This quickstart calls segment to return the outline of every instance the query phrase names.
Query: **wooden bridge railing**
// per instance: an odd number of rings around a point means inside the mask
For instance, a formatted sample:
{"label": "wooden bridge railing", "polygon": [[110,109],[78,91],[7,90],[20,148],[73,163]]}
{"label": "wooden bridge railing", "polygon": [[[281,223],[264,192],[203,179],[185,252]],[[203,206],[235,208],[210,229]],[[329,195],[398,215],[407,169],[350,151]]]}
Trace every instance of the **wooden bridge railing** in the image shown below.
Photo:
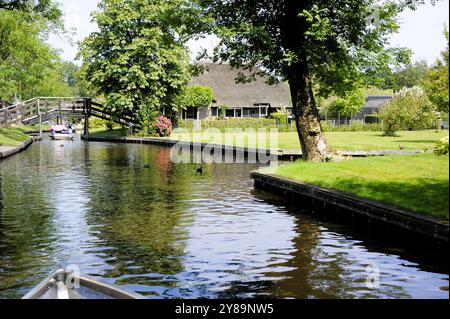
{"label": "wooden bridge railing", "polygon": [[119,124],[123,125],[127,125],[131,122],[136,124],[131,116],[116,116],[107,110],[101,103],[94,101],[90,98],[86,97],[38,97],[25,101],[6,107],[0,109],[0,126],[5,126],[13,124],[24,124],[28,125],[39,124],[39,129],[42,134],[41,126],[43,122],[56,118],[58,124],[63,116],[78,116],[84,118],[85,125],[84,134],[88,135],[89,118],[93,116]]}

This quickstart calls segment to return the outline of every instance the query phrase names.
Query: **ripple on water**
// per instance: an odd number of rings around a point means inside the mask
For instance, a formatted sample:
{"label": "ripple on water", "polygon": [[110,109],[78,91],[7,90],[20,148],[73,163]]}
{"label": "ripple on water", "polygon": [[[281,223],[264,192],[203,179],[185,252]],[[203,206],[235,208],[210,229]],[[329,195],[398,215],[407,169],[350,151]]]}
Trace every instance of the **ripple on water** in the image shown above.
{"label": "ripple on water", "polygon": [[[144,294],[149,298],[228,298],[232,297],[333,298],[448,298],[448,275],[424,271],[419,263],[404,259],[398,255],[370,249],[361,241],[349,236],[338,228],[302,214],[295,214],[282,205],[278,197],[274,203],[253,189],[249,174],[256,167],[252,165],[204,165],[205,173],[201,175],[195,173],[196,164],[173,164],[170,160],[170,150],[151,146],[101,143],[66,143],[64,149],[48,140],[32,146],[28,150],[0,163],[0,298],[16,298],[21,296],[54,269],[69,264],[79,265],[81,272]],[[368,265],[377,266],[380,272],[380,286],[374,289],[367,288]],[[143,169],[143,163],[149,163],[152,169]]]}

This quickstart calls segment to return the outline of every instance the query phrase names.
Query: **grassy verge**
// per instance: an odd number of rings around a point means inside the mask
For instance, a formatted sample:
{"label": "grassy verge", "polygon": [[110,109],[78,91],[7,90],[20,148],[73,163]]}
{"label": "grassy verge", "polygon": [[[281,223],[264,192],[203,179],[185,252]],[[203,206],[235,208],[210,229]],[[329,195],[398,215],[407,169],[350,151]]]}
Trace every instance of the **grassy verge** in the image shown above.
{"label": "grassy verge", "polygon": [[[411,132],[399,132],[397,137],[389,137],[383,136],[381,132],[326,132],[325,135],[328,142],[334,150],[398,150],[401,148],[406,150],[429,149],[433,149],[437,141],[448,135],[448,131],[435,132],[437,131],[413,131]],[[274,138],[278,139],[277,148],[282,149],[300,149],[297,133],[293,132],[281,132],[274,135],[264,135],[262,143],[258,141],[256,134],[232,134],[228,137],[224,134],[203,134],[198,136],[188,133],[172,134],[171,139],[180,140],[189,140],[231,145],[244,146],[270,148],[274,146]]]}
{"label": "grassy verge", "polygon": [[[35,124],[33,125],[22,125],[18,127],[22,129],[25,131],[38,131],[39,129],[39,124]],[[42,124],[42,130],[50,130],[51,126],[51,125]]]}
{"label": "grassy verge", "polygon": [[24,133],[24,131],[28,130],[23,127],[12,128],[6,128],[0,127],[0,145],[5,146],[16,146],[22,143],[30,138],[30,136],[29,136]]}
{"label": "grassy verge", "polygon": [[89,135],[95,137],[95,136],[104,137],[123,137],[127,136],[127,129],[119,128],[115,128],[112,130],[108,130],[104,128],[94,128],[89,130]]}
{"label": "grassy verge", "polygon": [[[438,132],[431,130],[426,131],[417,131],[399,132],[397,137],[391,137],[383,136],[382,132],[324,132],[325,136],[328,142],[334,150],[345,150],[349,151],[356,150],[398,150],[401,148],[407,150],[433,149],[436,143],[442,138],[448,135],[448,131],[442,131]],[[229,143],[224,134],[204,134],[197,136],[188,133],[172,134],[171,139],[182,140],[190,140],[222,144],[234,144],[238,146],[245,146],[256,147],[254,146],[273,148],[274,137],[278,139],[278,147],[274,148],[285,149],[299,149],[300,147],[298,136],[296,132],[281,132],[276,134],[263,136],[263,142],[258,144],[256,134],[232,134],[230,141]]]}
{"label": "grassy verge", "polygon": [[[425,131],[412,131],[398,132],[397,137],[391,137],[383,136],[382,132],[326,132],[325,135],[328,142],[334,150],[345,150],[349,151],[360,150],[366,151],[371,150],[397,150],[401,149],[410,150],[429,150],[433,149],[438,141],[449,134],[448,131],[441,131],[427,130]],[[219,133],[211,133],[203,132],[202,134],[182,133],[174,132],[169,139],[231,145],[266,148],[287,149],[299,149],[300,147],[297,132],[281,132],[274,134],[267,134],[263,135],[238,133],[229,134]],[[103,128],[90,130],[93,136],[126,136],[127,131],[122,129],[116,129],[109,131]],[[262,140],[257,142],[261,136]],[[274,143],[276,139],[279,143]]]}
{"label": "grassy verge", "polygon": [[447,221],[449,217],[449,156],[437,156],[433,154],[421,154],[419,155],[402,155],[367,158],[361,158],[329,163],[312,163],[300,161],[273,169],[267,169],[266,172],[301,181],[310,184],[354,194],[366,198],[398,206],[421,214],[433,216]]}

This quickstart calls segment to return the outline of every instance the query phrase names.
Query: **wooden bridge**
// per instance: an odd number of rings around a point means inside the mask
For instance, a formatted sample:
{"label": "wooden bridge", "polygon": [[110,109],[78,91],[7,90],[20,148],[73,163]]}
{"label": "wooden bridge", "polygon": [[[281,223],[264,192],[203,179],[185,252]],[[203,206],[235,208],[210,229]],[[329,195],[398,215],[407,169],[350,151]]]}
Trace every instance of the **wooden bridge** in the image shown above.
{"label": "wooden bridge", "polygon": [[0,126],[7,126],[13,124],[19,124],[30,125],[39,124],[40,135],[42,136],[42,123],[48,121],[56,119],[56,124],[62,124],[62,119],[68,117],[80,117],[84,119],[84,135],[89,136],[89,118],[92,116],[118,124],[128,126],[130,122],[136,124],[134,119],[130,116],[120,116],[114,115],[109,111],[99,102],[87,97],[37,97],[32,99],[9,106],[0,109]]}

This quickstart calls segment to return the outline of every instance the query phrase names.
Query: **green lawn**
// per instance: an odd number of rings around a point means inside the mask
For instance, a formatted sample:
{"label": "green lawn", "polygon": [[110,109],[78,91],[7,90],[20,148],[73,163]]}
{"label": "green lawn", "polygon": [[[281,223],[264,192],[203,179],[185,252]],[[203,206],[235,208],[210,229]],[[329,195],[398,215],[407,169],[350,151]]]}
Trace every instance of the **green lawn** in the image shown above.
{"label": "green lawn", "polygon": [[6,128],[0,127],[0,145],[12,146],[16,146],[29,139],[30,137],[23,132],[25,131],[24,127],[16,128]]}
{"label": "green lawn", "polygon": [[419,213],[436,217],[441,219],[448,220],[449,212],[449,204],[448,200],[449,190],[449,156],[439,156],[429,154],[404,155],[364,158],[359,158],[327,163],[315,163],[300,161],[275,168],[264,169],[264,171],[297,180],[314,185],[355,194],[362,197],[394,205]]}
{"label": "green lawn", "polygon": [[[383,136],[382,132],[326,132],[325,135],[328,142],[334,150],[345,150],[349,151],[360,150],[366,151],[371,150],[398,150],[401,148],[407,150],[421,150],[425,149],[432,150],[438,141],[449,134],[448,131],[441,131],[428,130],[424,131],[412,131],[398,132],[398,136],[394,137]],[[259,144],[257,134],[246,134],[238,133],[226,135],[222,133],[212,134],[205,133],[201,134],[183,133],[174,132],[169,139],[232,145],[267,148],[286,149],[300,149],[298,137],[296,132],[282,132],[272,135],[266,134],[262,134],[262,142]],[[108,131],[103,128],[90,130],[90,133],[94,136],[126,136],[126,130],[116,129],[112,131]],[[279,140],[276,145],[275,140]]]}
{"label": "green lawn", "polygon": [[[405,150],[433,149],[437,141],[448,135],[448,131],[443,131],[437,132],[432,129],[427,131],[417,131],[399,132],[397,137],[389,137],[385,136],[380,132],[326,132],[325,135],[328,142],[334,150],[399,150],[401,146]],[[252,135],[248,135],[249,139],[244,139],[242,134],[234,134],[228,143],[224,134],[206,134],[197,136],[187,133],[179,134],[173,133],[171,139],[179,140],[190,140],[214,143],[233,144],[240,146],[248,146],[255,147],[258,143],[256,134]],[[300,147],[298,136],[296,132],[281,132],[271,136],[267,135],[263,136],[263,142],[259,147],[265,147],[274,148],[274,137],[278,139],[278,147],[275,148],[284,149],[299,149]]]}
{"label": "green lawn", "polygon": [[[33,124],[35,125],[30,125],[24,126],[26,125],[21,125],[20,128],[24,129],[26,131],[38,131],[39,129],[39,124]],[[51,125],[42,124],[42,130],[50,130],[51,126]]]}
{"label": "green lawn", "polygon": [[127,136],[127,129],[117,128],[112,129],[114,130],[108,130],[104,128],[91,128],[93,129],[89,129],[89,135],[95,137],[95,136],[104,137],[122,137]]}

